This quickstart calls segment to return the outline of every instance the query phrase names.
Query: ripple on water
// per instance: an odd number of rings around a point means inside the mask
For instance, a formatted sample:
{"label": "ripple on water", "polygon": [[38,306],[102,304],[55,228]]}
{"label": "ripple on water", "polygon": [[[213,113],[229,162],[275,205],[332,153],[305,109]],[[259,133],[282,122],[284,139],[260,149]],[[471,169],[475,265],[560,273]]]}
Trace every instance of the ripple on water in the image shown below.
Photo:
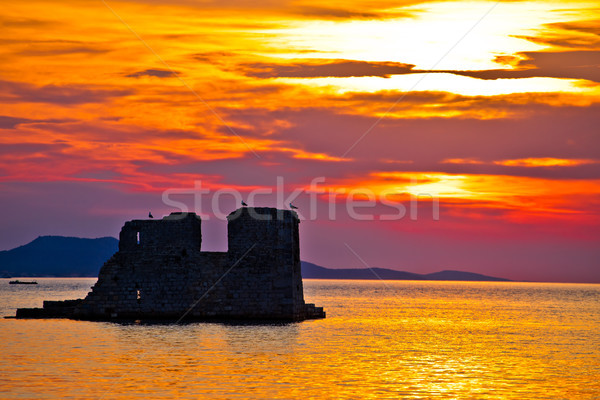
{"label": "ripple on water", "polygon": [[[61,320],[1,320],[0,394],[2,398],[54,398],[81,399],[102,397],[114,399],[139,398],[421,398],[541,399],[550,398],[588,399],[600,395],[600,285],[537,284],[533,283],[386,282],[370,281],[316,281],[306,280],[304,297],[325,307],[329,318],[295,324],[245,325],[198,323],[179,325],[140,325]],[[83,297],[94,279],[38,279],[39,287],[23,291],[11,289],[0,280],[0,312],[13,315],[15,307],[41,306],[41,300]]]}

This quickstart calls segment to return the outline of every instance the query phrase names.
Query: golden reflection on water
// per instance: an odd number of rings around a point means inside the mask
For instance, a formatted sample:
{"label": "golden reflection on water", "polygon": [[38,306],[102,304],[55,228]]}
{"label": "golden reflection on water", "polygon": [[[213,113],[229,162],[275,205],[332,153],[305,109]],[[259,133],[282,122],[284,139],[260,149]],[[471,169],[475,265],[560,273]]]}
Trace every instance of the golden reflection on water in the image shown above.
{"label": "golden reflection on water", "polygon": [[[544,399],[551,398],[588,399],[600,396],[600,285],[508,283],[337,281],[305,281],[305,298],[326,307],[329,318],[295,324],[247,325],[200,323],[181,325],[117,324],[61,320],[1,320],[0,325],[0,398],[64,399],[191,398],[408,398]],[[24,300],[20,292],[8,293],[1,281],[0,300],[15,307]],[[86,292],[90,285],[85,281],[76,297]],[[59,285],[66,280],[48,280],[48,285]],[[4,307],[0,311],[10,315],[10,308]],[[64,293],[77,292],[72,287]]]}

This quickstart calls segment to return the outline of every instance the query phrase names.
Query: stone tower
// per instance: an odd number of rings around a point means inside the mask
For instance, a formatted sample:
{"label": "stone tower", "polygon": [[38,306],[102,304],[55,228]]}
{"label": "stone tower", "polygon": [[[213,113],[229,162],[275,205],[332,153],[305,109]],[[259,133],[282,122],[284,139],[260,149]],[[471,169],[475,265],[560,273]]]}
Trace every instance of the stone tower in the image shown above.
{"label": "stone tower", "polygon": [[302,282],[299,249],[299,220],[297,214],[293,211],[270,208],[249,208],[237,209],[228,216],[228,265],[239,263],[241,268],[233,268],[226,280],[233,285],[237,282],[244,284],[243,291],[245,298],[240,305],[245,312],[258,315],[269,313],[275,316],[290,316],[294,319],[304,319],[305,307]]}

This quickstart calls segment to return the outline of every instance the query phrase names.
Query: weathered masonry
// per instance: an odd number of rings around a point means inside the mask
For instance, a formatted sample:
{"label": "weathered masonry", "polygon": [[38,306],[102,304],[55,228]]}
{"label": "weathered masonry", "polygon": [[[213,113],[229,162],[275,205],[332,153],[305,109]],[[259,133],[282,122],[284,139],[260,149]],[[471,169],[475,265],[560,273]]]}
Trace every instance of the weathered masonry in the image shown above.
{"label": "weathered masonry", "polygon": [[239,208],[228,216],[228,252],[204,252],[200,250],[202,237],[200,217],[193,213],[174,213],[160,220],[135,220],[126,222],[120,233],[119,250],[101,268],[97,282],[85,299],[60,302],[46,301],[43,309],[18,309],[17,318],[62,317],[95,320],[128,319],[254,319],[298,321],[326,317],[323,309],[304,302],[300,263],[298,230],[299,220],[294,211],[271,208]]}

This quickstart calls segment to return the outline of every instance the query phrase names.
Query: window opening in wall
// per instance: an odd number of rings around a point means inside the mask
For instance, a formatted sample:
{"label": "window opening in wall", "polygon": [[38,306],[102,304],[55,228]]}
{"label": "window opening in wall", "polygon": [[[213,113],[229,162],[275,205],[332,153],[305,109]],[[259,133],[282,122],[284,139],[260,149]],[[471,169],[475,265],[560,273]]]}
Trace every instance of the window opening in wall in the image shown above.
{"label": "window opening in wall", "polygon": [[141,298],[141,290],[138,289],[137,292],[137,300],[140,300]]}
{"label": "window opening in wall", "polygon": [[139,246],[140,242],[140,232],[137,232],[136,235],[136,242]]}

